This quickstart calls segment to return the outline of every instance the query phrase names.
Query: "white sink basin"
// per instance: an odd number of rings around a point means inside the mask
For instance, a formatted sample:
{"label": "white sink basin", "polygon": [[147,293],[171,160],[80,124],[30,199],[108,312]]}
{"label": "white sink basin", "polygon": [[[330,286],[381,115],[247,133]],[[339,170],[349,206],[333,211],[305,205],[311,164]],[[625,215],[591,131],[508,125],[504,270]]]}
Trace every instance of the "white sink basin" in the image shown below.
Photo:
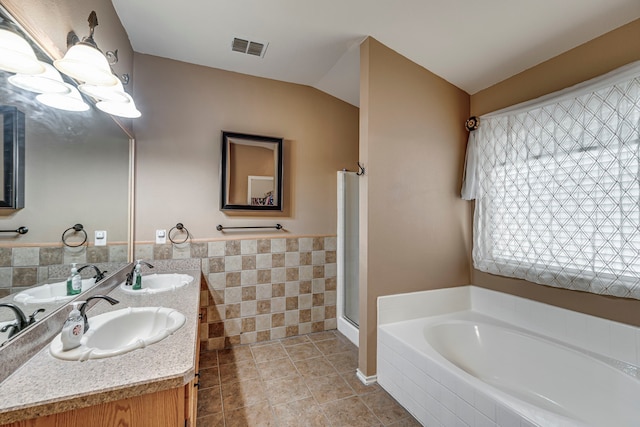
{"label": "white sink basin", "polygon": [[127,308],[106,313],[89,318],[89,329],[82,338],[80,347],[63,352],[61,339],[59,333],[50,344],[50,352],[54,357],[65,360],[83,360],[105,358],[119,355],[151,345],[164,339],[184,325],[186,319],[183,314],[173,309],[160,307],[141,307],[137,308]]}
{"label": "white sink basin", "polygon": [[[21,292],[15,295],[13,299],[17,303],[25,305],[33,305],[68,302],[78,295],[67,295],[66,280],[57,282],[44,284]],[[85,291],[95,286],[95,278],[82,279],[82,291]]]}
{"label": "white sink basin", "polygon": [[165,274],[152,274],[142,276],[142,289],[137,290],[133,290],[132,286],[128,286],[123,282],[120,287],[125,293],[142,295],[147,294],[154,294],[163,292],[172,291],[187,285],[195,279],[191,276],[186,274],[169,273]]}

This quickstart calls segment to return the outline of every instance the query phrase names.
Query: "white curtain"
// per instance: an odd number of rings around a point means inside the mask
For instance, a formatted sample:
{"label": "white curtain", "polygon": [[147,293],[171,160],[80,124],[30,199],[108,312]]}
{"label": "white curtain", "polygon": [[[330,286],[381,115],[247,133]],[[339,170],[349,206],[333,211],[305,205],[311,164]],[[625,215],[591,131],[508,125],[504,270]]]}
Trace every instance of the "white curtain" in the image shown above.
{"label": "white curtain", "polygon": [[545,97],[481,117],[479,129],[472,132],[467,153],[463,198],[475,200],[473,256],[474,266],[481,271],[528,280],[537,283],[576,290],[640,299],[640,61],[582,84]]}

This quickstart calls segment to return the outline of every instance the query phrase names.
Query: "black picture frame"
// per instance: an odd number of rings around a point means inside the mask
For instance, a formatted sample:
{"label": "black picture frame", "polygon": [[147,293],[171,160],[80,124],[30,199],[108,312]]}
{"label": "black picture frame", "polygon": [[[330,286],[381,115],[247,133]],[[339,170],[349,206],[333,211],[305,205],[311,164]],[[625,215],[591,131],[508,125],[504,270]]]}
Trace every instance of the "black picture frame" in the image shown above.
{"label": "black picture frame", "polygon": [[[226,131],[222,131],[222,144],[220,170],[220,210],[225,211],[283,211],[283,138],[277,137],[255,135]],[[273,174],[273,190],[270,196],[262,198],[252,196],[250,192],[251,172],[238,171],[240,165],[244,165],[243,159],[235,156],[237,145],[246,148],[253,147],[273,151],[273,165],[264,166]],[[240,181],[247,177],[246,203],[240,203],[238,192],[242,193],[244,189],[244,183]],[[262,177],[258,176],[253,177],[268,179],[271,175]]]}

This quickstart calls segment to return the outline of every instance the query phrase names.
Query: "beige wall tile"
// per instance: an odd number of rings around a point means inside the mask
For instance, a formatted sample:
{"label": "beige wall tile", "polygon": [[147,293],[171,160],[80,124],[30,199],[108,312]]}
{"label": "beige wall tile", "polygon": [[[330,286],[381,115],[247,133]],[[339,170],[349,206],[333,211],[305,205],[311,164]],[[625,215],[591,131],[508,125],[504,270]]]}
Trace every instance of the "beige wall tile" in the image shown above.
{"label": "beige wall tile", "polygon": [[287,267],[291,267],[295,266],[296,267],[300,265],[300,253],[298,252],[287,252],[285,255],[285,266]]}
{"label": "beige wall tile", "polygon": [[315,265],[321,265],[325,264],[325,251],[313,251],[312,254],[312,264]]}
{"label": "beige wall tile", "polygon": [[286,307],[286,302],[285,297],[279,297],[277,298],[272,298],[271,301],[271,312],[273,313],[284,312]]}
{"label": "beige wall tile", "polygon": [[239,335],[241,332],[241,321],[240,317],[235,319],[229,319],[224,321],[225,333],[226,336]]}
{"label": "beige wall tile", "polygon": [[257,253],[260,254],[266,254],[271,252],[271,240],[269,239],[258,239],[257,242]]}
{"label": "beige wall tile", "polygon": [[256,254],[257,252],[257,240],[242,240],[240,241],[241,247],[241,254],[245,255],[248,254]]}
{"label": "beige wall tile", "polygon": [[295,252],[299,251],[299,239],[297,238],[287,238],[286,241],[286,252]]}
{"label": "beige wall tile", "polygon": [[241,245],[239,240],[229,240],[225,242],[225,255],[228,256],[233,256],[240,255],[241,253]]}
{"label": "beige wall tile", "polygon": [[264,315],[260,315],[256,316],[256,330],[259,331],[269,330],[271,327],[271,323],[272,315],[270,314],[262,314]]}
{"label": "beige wall tile", "polygon": [[270,253],[261,253],[256,255],[256,268],[261,269],[268,269],[272,268],[272,254]]}
{"label": "beige wall tile", "polygon": [[324,321],[325,317],[325,312],[324,307],[314,307],[310,310],[312,310],[312,320],[313,322]]}
{"label": "beige wall tile", "polygon": [[271,283],[271,269],[266,269],[262,270],[258,270],[257,273],[257,283],[260,284],[267,284]]}
{"label": "beige wall tile", "polygon": [[240,287],[229,287],[231,288],[226,288],[224,291],[224,298],[225,304],[231,304],[240,303],[242,300],[242,288]]}
{"label": "beige wall tile", "polygon": [[242,269],[244,270],[248,270],[255,269],[256,267],[256,255],[243,255],[242,258]]}
{"label": "beige wall tile", "polygon": [[285,265],[285,253],[275,253],[277,254],[272,254],[272,267],[276,268],[277,267],[284,267]]}
{"label": "beige wall tile", "polygon": [[207,247],[208,245],[208,256],[211,257],[225,256],[225,254],[226,242],[222,241],[216,241],[212,242],[208,242]]}
{"label": "beige wall tile", "polygon": [[241,271],[242,269],[242,257],[239,255],[234,255],[232,256],[225,256],[225,271],[229,272],[230,271]]}
{"label": "beige wall tile", "polygon": [[310,294],[303,294],[298,297],[299,302],[298,304],[300,309],[310,309],[312,306],[312,295]]}
{"label": "beige wall tile", "polygon": [[243,301],[241,304],[241,315],[242,317],[249,316],[255,316],[257,311],[257,303],[254,299],[254,301]]}
{"label": "beige wall tile", "polygon": [[257,313],[258,315],[271,313],[271,299],[263,299],[265,300],[261,300],[257,301]]}
{"label": "beige wall tile", "polygon": [[258,284],[256,287],[256,299],[260,300],[273,298],[272,297],[272,286],[269,282],[265,284]]}
{"label": "beige wall tile", "polygon": [[321,293],[325,291],[325,279],[313,279],[312,284],[312,291],[314,294],[319,293]]}
{"label": "beige wall tile", "polygon": [[271,239],[271,252],[274,253],[282,253],[286,251],[286,240],[284,239]]}
{"label": "beige wall tile", "polygon": [[299,295],[299,282],[295,281],[291,282],[286,282],[285,285],[285,296],[295,296]]}
{"label": "beige wall tile", "polygon": [[240,286],[241,284],[241,273],[239,272],[229,272],[227,273],[226,274],[226,285],[227,287],[236,286]]}
{"label": "beige wall tile", "polygon": [[285,317],[284,313],[275,313],[271,315],[271,324],[273,328],[279,327],[283,327],[285,323]]}
{"label": "beige wall tile", "polygon": [[271,274],[273,283],[284,283],[286,280],[286,272],[285,268],[273,268]]}
{"label": "beige wall tile", "polygon": [[286,311],[285,314],[285,326],[289,326],[296,325],[299,323],[299,314],[298,310],[293,310],[291,311]]}
{"label": "beige wall tile", "polygon": [[249,285],[256,285],[257,283],[257,270],[242,270],[241,273],[241,284],[242,286]]}
{"label": "beige wall tile", "polygon": [[245,301],[256,300],[256,287],[254,286],[244,286],[241,288],[242,292],[242,301]]}
{"label": "beige wall tile", "polygon": [[334,235],[330,237],[325,237],[324,240],[324,249],[326,250],[330,250],[334,251],[337,250],[337,239]]}
{"label": "beige wall tile", "polygon": [[299,266],[299,280],[303,280],[307,281],[308,280],[312,280],[313,276],[313,267],[310,265]]}
{"label": "beige wall tile", "polygon": [[286,281],[298,281],[299,279],[299,267],[287,267],[286,270]]}
{"label": "beige wall tile", "polygon": [[286,287],[285,283],[274,283],[272,286],[272,297],[281,297],[285,296],[285,291]]}
{"label": "beige wall tile", "polygon": [[214,288],[217,289],[224,289],[226,286],[226,274],[223,272],[219,273],[209,273],[207,277],[208,277],[209,284]]}
{"label": "beige wall tile", "polygon": [[257,342],[257,332],[249,332],[245,333],[240,334],[240,340],[241,344],[249,344]]}
{"label": "beige wall tile", "polygon": [[286,337],[286,329],[283,325],[283,327],[276,327],[271,329],[270,332],[270,337],[272,340],[284,338]]}

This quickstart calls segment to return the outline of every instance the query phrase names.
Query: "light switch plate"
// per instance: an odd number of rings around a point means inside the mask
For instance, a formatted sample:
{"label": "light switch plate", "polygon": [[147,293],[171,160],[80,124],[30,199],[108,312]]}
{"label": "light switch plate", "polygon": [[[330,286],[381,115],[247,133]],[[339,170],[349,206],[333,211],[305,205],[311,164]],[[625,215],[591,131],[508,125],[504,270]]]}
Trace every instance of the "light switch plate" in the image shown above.
{"label": "light switch plate", "polygon": [[107,244],[107,231],[105,230],[95,230],[94,239],[94,245],[97,246],[106,246]]}
{"label": "light switch plate", "polygon": [[166,230],[164,229],[160,230],[156,230],[156,244],[165,244],[166,242]]}

